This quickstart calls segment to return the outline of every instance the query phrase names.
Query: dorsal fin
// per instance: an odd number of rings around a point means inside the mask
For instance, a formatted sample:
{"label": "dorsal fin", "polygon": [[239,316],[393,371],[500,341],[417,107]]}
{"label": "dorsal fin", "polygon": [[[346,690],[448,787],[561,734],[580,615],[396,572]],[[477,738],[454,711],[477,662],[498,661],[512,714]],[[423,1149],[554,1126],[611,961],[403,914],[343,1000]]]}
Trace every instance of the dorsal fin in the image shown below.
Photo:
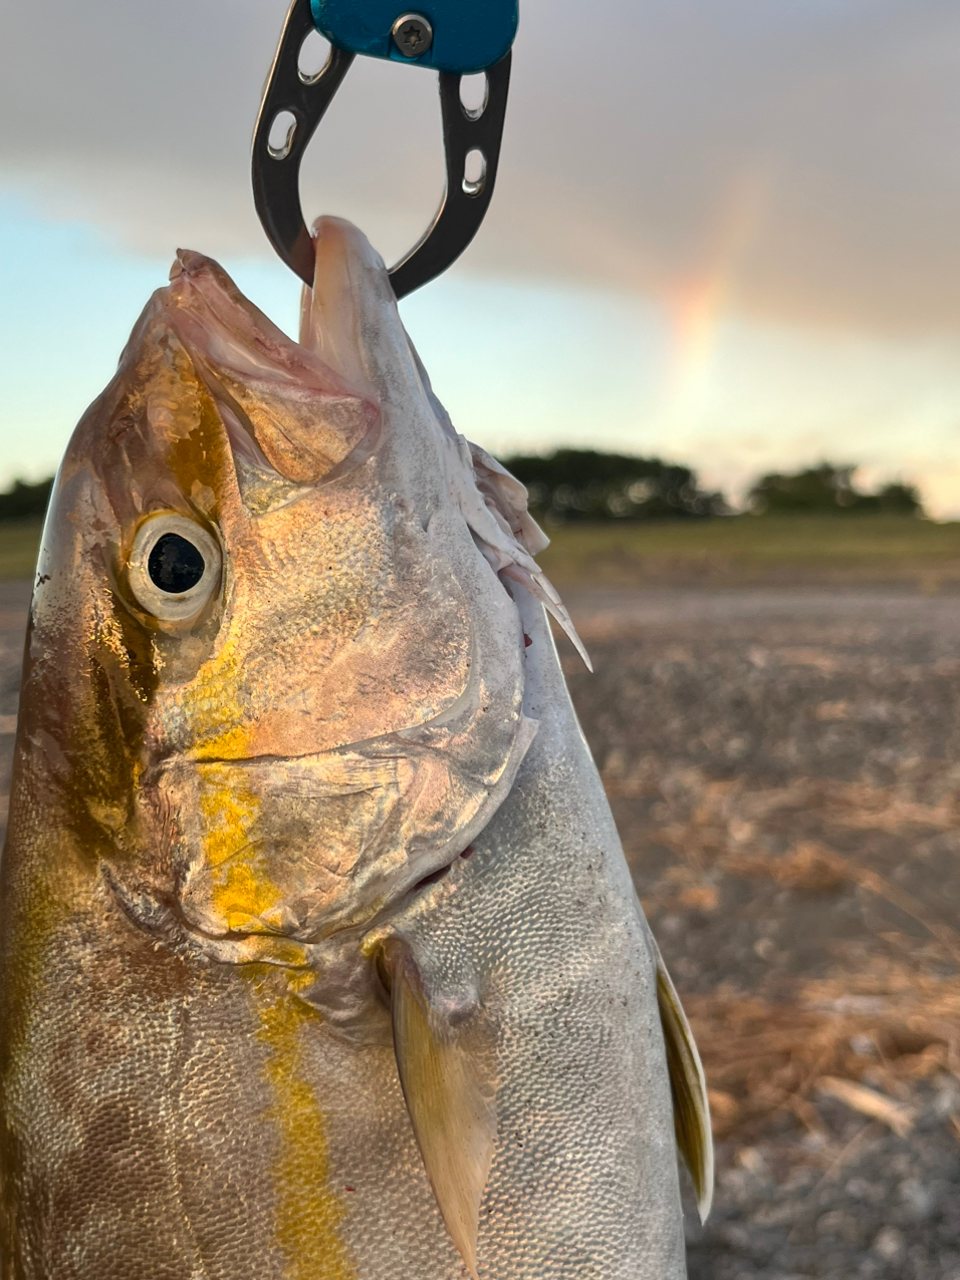
{"label": "dorsal fin", "polygon": [[477,1280],[477,1243],[480,1205],[491,1163],[496,1135],[494,1057],[469,1009],[457,1006],[453,1017],[434,1007],[425,993],[418,967],[403,944],[385,947],[383,959],[391,990],[394,1044],[400,1080],[417,1143],[445,1225],[471,1276]]}
{"label": "dorsal fin", "polygon": [[657,994],[673,1097],[675,1130],[677,1143],[691,1176],[696,1195],[701,1222],[705,1222],[711,1208],[714,1185],[714,1157],[711,1124],[704,1072],[694,1038],[679,998],[661,957],[657,951]]}

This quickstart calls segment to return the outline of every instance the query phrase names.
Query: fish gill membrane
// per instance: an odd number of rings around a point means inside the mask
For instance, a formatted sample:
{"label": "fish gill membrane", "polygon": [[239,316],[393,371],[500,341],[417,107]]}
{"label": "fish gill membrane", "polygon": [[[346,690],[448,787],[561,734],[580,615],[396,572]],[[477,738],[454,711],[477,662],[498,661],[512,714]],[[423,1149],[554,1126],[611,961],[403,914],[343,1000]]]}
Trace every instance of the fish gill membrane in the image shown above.
{"label": "fish gill membrane", "polygon": [[707,1212],[713,1162],[702,1072],[686,1020],[638,905],[602,787],[569,701],[543,606],[583,652],[561,603],[532,558],[546,544],[517,481],[453,430],[402,327],[383,263],[350,224],[326,218],[316,226],[316,280],[304,296],[300,344],[280,333],[209,259],[184,251],[139,320],[111,384],[81,420],[62,462],[45,528],[28,633],[7,843],[0,868],[0,1234],[3,1280],[485,1280],[678,1280],[685,1272],[674,1131]]}

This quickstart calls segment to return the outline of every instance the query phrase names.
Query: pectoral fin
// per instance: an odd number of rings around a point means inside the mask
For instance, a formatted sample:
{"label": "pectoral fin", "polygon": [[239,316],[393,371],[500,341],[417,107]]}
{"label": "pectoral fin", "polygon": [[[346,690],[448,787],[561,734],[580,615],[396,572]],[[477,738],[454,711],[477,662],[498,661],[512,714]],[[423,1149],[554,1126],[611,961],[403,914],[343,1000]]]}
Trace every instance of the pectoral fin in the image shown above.
{"label": "pectoral fin", "polygon": [[666,1047],[667,1059],[673,1097],[676,1140],[690,1173],[697,1197],[699,1214],[702,1222],[706,1220],[711,1208],[714,1180],[714,1161],[712,1135],[704,1072],[690,1027],[671,979],[658,952],[657,957],[657,988],[659,1009]]}
{"label": "pectoral fin", "polygon": [[418,967],[404,945],[384,949],[384,965],[391,989],[394,1044],[400,1080],[418,1146],[445,1225],[470,1274],[477,1280],[477,1244],[480,1205],[492,1158],[496,1134],[494,1057],[469,1009],[455,1003],[449,1011],[434,1006],[426,996]]}

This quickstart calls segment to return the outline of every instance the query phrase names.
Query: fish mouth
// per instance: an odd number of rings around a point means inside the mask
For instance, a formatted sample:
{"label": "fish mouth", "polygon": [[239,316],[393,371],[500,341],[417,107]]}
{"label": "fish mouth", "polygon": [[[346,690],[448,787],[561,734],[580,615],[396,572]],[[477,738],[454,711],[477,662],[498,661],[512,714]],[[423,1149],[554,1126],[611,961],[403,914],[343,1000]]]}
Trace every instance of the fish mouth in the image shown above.
{"label": "fish mouth", "polygon": [[329,482],[369,456],[379,441],[381,410],[378,394],[358,366],[345,375],[321,355],[322,342],[309,346],[293,341],[242,295],[225,271],[215,261],[193,251],[180,250],[171,272],[171,284],[159,296],[162,316],[186,351],[216,405],[234,453],[256,471],[272,473],[295,485],[308,486]]}

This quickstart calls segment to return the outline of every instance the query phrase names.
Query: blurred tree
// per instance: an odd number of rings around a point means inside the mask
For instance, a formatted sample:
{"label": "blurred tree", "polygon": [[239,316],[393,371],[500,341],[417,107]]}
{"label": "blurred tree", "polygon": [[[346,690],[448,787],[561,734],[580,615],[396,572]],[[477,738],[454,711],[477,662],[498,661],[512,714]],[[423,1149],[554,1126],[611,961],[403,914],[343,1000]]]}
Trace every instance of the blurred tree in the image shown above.
{"label": "blurred tree", "polygon": [[531,509],[535,515],[559,521],[703,517],[729,513],[723,495],[702,492],[698,487],[695,473],[687,467],[665,463],[659,459],[607,453],[594,450],[559,449],[548,455],[514,455],[503,460],[504,465],[528,488]]}
{"label": "blurred tree", "polygon": [[19,480],[15,481],[12,488],[0,494],[0,521],[30,517],[43,516],[46,511],[53,485],[53,477],[32,484]]}
{"label": "blurred tree", "polygon": [[769,473],[761,477],[750,489],[748,496],[751,509],[757,514],[848,513],[884,512],[908,515],[922,515],[922,506],[918,491],[914,486],[898,482],[889,483],[874,494],[864,493],[856,489],[853,483],[854,466],[841,466],[825,463],[793,473]]}
{"label": "blurred tree", "polygon": [[887,484],[879,490],[876,496],[879,509],[891,513],[915,515],[923,515],[923,510],[919,491],[915,486],[899,482],[893,482]]}

